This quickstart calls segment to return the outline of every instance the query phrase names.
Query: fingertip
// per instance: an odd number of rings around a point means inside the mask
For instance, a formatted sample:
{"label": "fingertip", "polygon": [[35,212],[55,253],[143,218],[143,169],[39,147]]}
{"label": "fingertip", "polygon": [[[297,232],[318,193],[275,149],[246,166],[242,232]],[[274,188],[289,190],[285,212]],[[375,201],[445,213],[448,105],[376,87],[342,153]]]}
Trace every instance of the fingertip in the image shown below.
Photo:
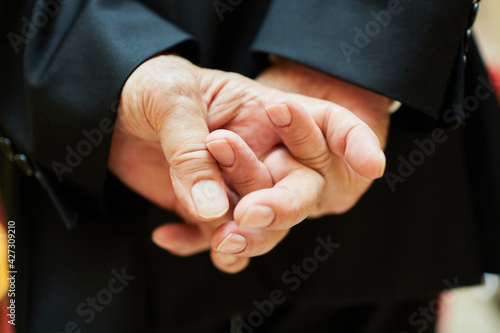
{"label": "fingertip", "polygon": [[293,119],[291,111],[286,103],[280,103],[278,104],[271,104],[265,108],[266,113],[272,123],[276,126],[281,128],[290,126]]}
{"label": "fingertip", "polygon": [[370,130],[368,126],[362,125],[364,126],[357,126],[349,133],[345,150],[345,161],[353,170],[355,172],[361,176],[368,179],[376,179],[382,177],[385,169],[386,160],[383,152],[380,148],[380,143],[376,135]]}
{"label": "fingertip", "polygon": [[274,210],[270,207],[263,205],[253,205],[248,208],[239,221],[239,227],[244,228],[265,228],[272,224],[276,217]]}
{"label": "fingertip", "polygon": [[224,267],[233,265],[239,259],[236,256],[219,252],[215,252],[214,255],[215,256],[217,261],[221,263]]}
{"label": "fingertip", "polygon": [[161,225],[154,229],[151,235],[151,238],[154,243],[159,246],[164,247],[164,245],[177,238],[182,234],[183,234],[182,230],[178,229],[176,223],[168,223],[170,224]]}
{"label": "fingertip", "polygon": [[209,133],[206,138],[206,143],[209,143],[213,141],[225,139],[229,136],[230,136],[235,133],[234,132],[224,129],[218,129]]}
{"label": "fingertip", "polygon": [[211,251],[211,258],[212,262],[216,268],[225,273],[231,274],[235,274],[240,272],[248,266],[250,262],[250,258],[244,257],[237,257],[233,255],[230,255],[214,251]]}
{"label": "fingertip", "polygon": [[229,201],[224,187],[218,181],[212,180],[201,180],[194,184],[191,189],[191,196],[198,215],[204,219],[210,220],[222,217],[229,209]]}
{"label": "fingertip", "polygon": [[155,229],[152,233],[151,238],[152,242],[156,244],[156,245],[161,247],[161,243],[162,245],[164,242],[164,238],[162,232],[158,231],[158,229]]}
{"label": "fingertip", "polygon": [[215,159],[216,159],[219,164],[225,167],[231,167],[235,162],[236,157],[233,149],[229,142],[225,139],[219,139],[221,140],[216,140],[206,143],[207,148]]}
{"label": "fingertip", "polygon": [[161,248],[170,252],[176,255],[184,255],[181,248],[179,252],[179,247],[176,241],[175,242],[175,237],[172,237],[172,233],[168,230],[176,232],[167,226],[160,226],[153,231],[151,238],[154,244]]}
{"label": "fingertip", "polygon": [[153,230],[151,237],[154,244],[174,255],[181,256],[189,256],[208,249],[209,245],[207,241],[204,240],[199,231],[195,226],[179,222],[180,223],[168,223],[160,226]]}
{"label": "fingertip", "polygon": [[215,251],[227,254],[233,255],[238,254],[242,252],[246,249],[248,245],[248,241],[246,237],[240,234],[236,233],[230,233],[216,246]]}
{"label": "fingertip", "polygon": [[383,151],[381,150],[380,149],[379,154],[380,167],[379,176],[376,178],[382,178],[385,172],[386,164],[386,157]]}
{"label": "fingertip", "polygon": [[225,130],[220,130],[219,132],[210,137],[206,145],[213,158],[218,162],[219,166],[223,172],[227,183],[231,185],[232,189],[241,196],[243,196],[258,189],[271,187],[273,184],[269,170],[264,166],[255,153],[243,139],[237,134],[233,132]]}
{"label": "fingertip", "polygon": [[346,156],[346,161],[352,169],[355,172],[362,177],[369,179],[375,179],[379,178],[383,175],[384,165],[385,162],[381,161],[379,153],[367,153],[365,152],[363,156],[354,156],[353,157],[354,153],[348,153]]}

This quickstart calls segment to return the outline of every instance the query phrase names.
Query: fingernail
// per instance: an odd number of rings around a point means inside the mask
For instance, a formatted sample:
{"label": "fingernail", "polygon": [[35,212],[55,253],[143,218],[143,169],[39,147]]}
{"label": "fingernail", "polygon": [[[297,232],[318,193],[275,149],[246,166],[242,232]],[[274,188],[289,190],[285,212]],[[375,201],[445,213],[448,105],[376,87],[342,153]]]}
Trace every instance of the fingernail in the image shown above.
{"label": "fingernail", "polygon": [[241,219],[239,225],[242,228],[264,228],[270,225],[275,219],[275,215],[274,211],[270,207],[258,205],[254,205],[249,208]]}
{"label": "fingernail", "polygon": [[227,140],[217,140],[207,143],[207,147],[212,155],[217,161],[221,165],[226,167],[230,167],[234,164],[235,160],[235,155],[234,151],[231,146]]}
{"label": "fingernail", "polygon": [[225,191],[218,182],[211,180],[201,180],[192,186],[191,193],[194,204],[198,214],[204,218],[215,218],[223,216],[229,208],[229,202]]}
{"label": "fingernail", "polygon": [[285,104],[275,104],[270,106],[266,107],[266,112],[271,121],[278,127],[285,127],[290,125],[292,120],[292,116],[287,105]]}
{"label": "fingernail", "polygon": [[385,172],[386,164],[386,158],[384,152],[381,150],[380,149],[379,156],[380,160],[383,161],[383,165],[381,169],[381,171],[379,175],[379,178],[383,176]]}
{"label": "fingernail", "polygon": [[240,252],[244,250],[246,247],[248,243],[246,239],[246,238],[241,235],[233,233],[230,233],[218,246],[216,250],[216,251],[227,254],[235,254]]}
{"label": "fingernail", "polygon": [[234,264],[237,260],[238,257],[237,257],[233,255],[229,255],[224,253],[216,252],[217,260],[218,260],[223,264],[228,266]]}

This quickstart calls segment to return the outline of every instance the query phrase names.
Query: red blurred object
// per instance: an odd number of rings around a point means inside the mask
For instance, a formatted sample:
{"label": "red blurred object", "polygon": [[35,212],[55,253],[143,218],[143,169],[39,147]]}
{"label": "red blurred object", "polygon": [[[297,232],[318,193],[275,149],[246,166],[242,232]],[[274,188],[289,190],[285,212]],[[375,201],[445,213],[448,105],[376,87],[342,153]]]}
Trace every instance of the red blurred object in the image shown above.
{"label": "red blurred object", "polygon": [[8,298],[4,297],[2,301],[0,301],[0,308],[1,306],[0,313],[1,318],[0,321],[0,332],[5,333],[15,333],[14,326],[10,325],[7,320],[10,317],[7,317],[7,313],[6,309],[8,305]]}
{"label": "red blurred object", "polygon": [[500,103],[500,68],[496,68],[490,67],[488,68],[488,72],[494,88],[497,93],[497,97],[499,100]]}

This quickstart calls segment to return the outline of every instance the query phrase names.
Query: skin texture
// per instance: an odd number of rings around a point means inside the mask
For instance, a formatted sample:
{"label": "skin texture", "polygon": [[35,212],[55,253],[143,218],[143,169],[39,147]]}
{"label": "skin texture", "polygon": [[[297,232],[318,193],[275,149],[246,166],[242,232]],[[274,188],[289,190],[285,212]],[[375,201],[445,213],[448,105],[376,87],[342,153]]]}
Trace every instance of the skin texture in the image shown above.
{"label": "skin texture", "polygon": [[[109,159],[109,169],[129,187],[160,207],[178,214],[184,222],[163,224],[153,232],[153,242],[176,255],[191,255],[211,248],[211,258],[217,268],[233,274],[247,267],[250,257],[268,252],[284,238],[290,228],[307,217],[343,212],[352,207],[370,185],[372,180],[382,175],[386,163],[381,148],[387,134],[389,100],[361,89],[358,94],[351,90],[357,88],[339,80],[334,87],[344,95],[342,102],[356,110],[365,123],[348,110],[334,103],[300,94],[316,95],[321,98],[338,96],[328,89],[308,91],[307,80],[317,82],[316,72],[308,73],[305,67],[295,68],[293,63],[281,60],[267,70],[255,81],[236,74],[200,68],[177,56],[168,55],[151,58],[136,69],[123,88]],[[332,85],[325,74],[325,85]],[[286,89],[294,93],[286,93],[276,88]],[[282,209],[291,203],[294,209]]]}

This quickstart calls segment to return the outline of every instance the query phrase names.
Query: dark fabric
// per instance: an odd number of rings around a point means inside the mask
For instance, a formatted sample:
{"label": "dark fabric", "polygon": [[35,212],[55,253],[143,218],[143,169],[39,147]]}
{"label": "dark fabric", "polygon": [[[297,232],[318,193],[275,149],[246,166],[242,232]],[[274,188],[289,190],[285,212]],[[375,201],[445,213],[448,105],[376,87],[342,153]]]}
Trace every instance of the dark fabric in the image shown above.
{"label": "dark fabric", "polygon": [[[266,307],[264,302],[260,306],[262,317],[255,310],[249,313],[235,315],[232,319],[231,332],[249,332],[264,333],[281,332],[298,333],[307,332],[384,333],[388,332],[407,333],[411,332],[430,333],[435,332],[435,325],[437,317],[439,296],[435,295],[426,295],[412,301],[398,302],[385,301],[378,304],[368,304],[364,306],[349,306],[337,307],[326,304],[310,303],[303,304],[285,305],[275,310],[270,306]],[[266,319],[266,315],[272,311],[272,320]],[[306,319],[308,320],[290,320],[290,317]]]}
{"label": "dark fabric", "polygon": [[[311,332],[320,330],[314,322],[326,320],[343,326],[357,312],[361,321],[350,327],[352,332],[383,332],[384,325],[409,324],[408,316],[386,304],[406,304],[410,314],[440,290],[479,282],[483,270],[500,272],[498,233],[500,123],[498,106],[474,47],[464,72],[462,40],[471,6],[469,1],[430,1],[422,3],[401,0],[402,11],[347,63],[339,43],[354,43],[355,27],[363,28],[375,18],[371,12],[388,9],[388,1],[185,1],[74,0],[48,3],[60,9],[31,35],[22,32],[27,21],[35,22],[42,8],[39,1],[31,1],[26,12],[21,1],[2,2],[3,31],[24,37],[26,41],[11,45],[12,39],[4,38],[2,50],[7,66],[1,66],[0,113],[0,133],[12,140],[15,153],[26,155],[38,178],[23,175],[13,163],[0,156],[0,185],[9,219],[17,221],[21,253],[19,263],[23,283],[17,297],[19,332],[57,332],[79,328],[84,332],[219,332],[230,329],[230,322],[251,313],[277,293],[281,302],[261,329],[289,332],[290,327],[310,327]],[[271,253],[253,260],[249,268],[240,274],[226,275],[213,268],[206,253],[188,258],[177,258],[156,247],[149,239],[154,227],[177,218],[140,199],[107,173],[106,168],[112,125],[121,88],[128,75],[143,61],[165,50],[178,53],[203,66],[238,72],[253,77],[267,65],[266,53],[276,53],[399,100],[406,104],[393,116],[387,149],[387,171],[385,177],[376,181],[354,209],[345,214],[304,221]],[[71,172],[56,172],[54,161],[67,166],[68,150],[76,150],[94,129],[101,132],[88,156],[72,159]],[[365,328],[371,317],[389,319],[379,330]],[[477,106],[465,104],[474,97],[478,100]],[[124,274],[131,279],[117,282]],[[92,313],[90,302],[98,302]]]}
{"label": "dark fabric", "polygon": [[[253,48],[260,51],[274,53],[288,57],[330,74],[391,97],[434,118],[438,117],[455,59],[460,47],[469,14],[471,2],[467,0],[426,2],[381,0],[375,1],[321,1],[280,0],[274,1]],[[401,82],[401,76],[407,79]]]}
{"label": "dark fabric", "polygon": [[[37,36],[27,43],[24,58],[25,79],[29,89],[28,101],[34,121],[30,145],[26,151],[38,165],[46,183],[57,198],[65,196],[64,204],[56,201],[65,213],[69,207],[74,211],[64,214],[69,226],[75,225],[82,215],[100,203],[96,200],[102,193],[111,134],[111,129],[118,103],[119,92],[127,77],[142,61],[168,48],[188,40],[189,36],[161,18],[144,6],[134,1],[74,1],[60,6],[60,10],[56,17],[39,29]],[[79,153],[82,140],[88,139],[83,131],[91,132],[96,129],[101,132],[102,140],[97,136],[89,149],[92,158],[73,158],[73,164],[67,163],[69,150]],[[35,21],[37,13],[45,13],[37,1],[30,21]],[[61,140],[60,128],[66,128],[65,140]],[[58,183],[64,178],[63,184],[54,184],[54,173],[58,174]],[[84,202],[85,207],[72,207],[74,202]],[[94,63],[91,70],[83,70],[90,61]],[[57,172],[63,167],[56,163],[60,163],[70,168]],[[94,170],[90,178],[88,170]],[[80,149],[86,153],[86,148]]]}
{"label": "dark fabric", "polygon": [[[492,85],[487,89],[477,90],[482,86],[487,75],[486,71],[480,64],[478,51],[474,48],[469,53],[470,64],[467,68],[467,77],[475,78],[466,81],[465,89],[466,93],[464,116],[466,124],[465,129],[465,137],[467,153],[467,164],[473,192],[473,201],[478,223],[479,241],[483,253],[486,270],[498,272],[498,263],[500,263],[500,252],[497,245],[500,232],[500,213],[498,204],[500,200],[500,177],[490,175],[498,175],[500,168],[500,149],[497,145],[500,141],[500,116]],[[486,98],[483,103],[475,104],[476,100],[489,93],[493,98]],[[494,112],[488,111],[497,110]]]}

